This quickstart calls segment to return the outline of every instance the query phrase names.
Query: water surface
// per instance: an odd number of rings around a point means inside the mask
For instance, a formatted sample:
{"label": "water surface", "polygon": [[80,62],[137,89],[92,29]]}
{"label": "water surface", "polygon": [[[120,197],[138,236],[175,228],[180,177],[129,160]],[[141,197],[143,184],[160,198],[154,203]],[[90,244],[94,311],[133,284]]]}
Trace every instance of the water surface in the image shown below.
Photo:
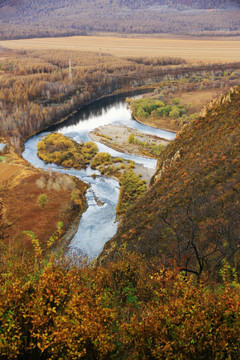
{"label": "water surface", "polygon": [[[42,160],[37,157],[37,144],[41,137],[52,131],[56,131],[72,138],[78,142],[91,140],[88,133],[98,127],[109,124],[121,125],[125,125],[143,132],[170,140],[175,139],[175,133],[156,129],[139,123],[131,117],[131,113],[127,108],[125,97],[112,97],[98,101],[90,105],[85,107],[62,124],[50,128],[48,132],[44,132],[29,139],[25,144],[25,149],[22,156],[34,166],[48,171],[48,169],[75,176],[87,183],[91,186],[87,191],[86,197],[88,205],[88,209],[82,216],[76,233],[69,246],[69,252],[73,251],[79,253],[87,254],[89,258],[94,258],[100,253],[106,241],[113,237],[117,230],[117,223],[115,220],[115,212],[119,194],[119,183],[112,179],[101,175],[97,170],[92,170],[89,166],[84,170],[65,169],[54,164],[45,164]],[[113,156],[119,156],[128,160],[132,160],[154,170],[156,166],[156,160],[125,154],[112,149],[102,144],[97,143],[99,151],[109,152]],[[90,176],[94,173],[99,175],[95,179]]]}

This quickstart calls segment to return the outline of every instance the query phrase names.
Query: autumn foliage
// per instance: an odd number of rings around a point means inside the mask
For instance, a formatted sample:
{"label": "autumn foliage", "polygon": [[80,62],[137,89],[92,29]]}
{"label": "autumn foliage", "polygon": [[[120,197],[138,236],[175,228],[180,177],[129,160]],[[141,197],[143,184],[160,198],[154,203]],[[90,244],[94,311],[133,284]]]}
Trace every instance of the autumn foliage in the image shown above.
{"label": "autumn foliage", "polygon": [[10,259],[6,250],[2,255],[0,282],[0,359],[7,359],[162,359],[205,359],[238,359],[240,342],[239,338],[240,324],[239,306],[240,298],[240,287],[236,271],[226,264],[220,272],[221,283],[210,282],[205,279],[199,282],[192,276],[186,278],[173,263],[170,270],[160,267],[149,269],[144,258],[125,252],[121,260],[103,267],[88,265],[82,260],[71,261],[63,257],[43,257],[35,239],[35,245],[31,255],[36,258],[34,264],[23,261],[20,256]]}
{"label": "autumn foliage", "polygon": [[69,168],[73,167],[78,169],[85,168],[87,164],[89,164],[91,160],[96,154],[98,152],[98,148],[96,144],[90,141],[86,142],[85,144],[81,143],[78,143],[72,139],[61,134],[53,133],[48,135],[39,142],[37,147],[38,149],[38,155],[43,161],[57,164]]}
{"label": "autumn foliage", "polygon": [[[185,74],[199,73],[209,70],[219,70],[224,71],[228,68],[233,69],[239,66],[235,64],[206,66],[202,65],[189,67],[184,64],[184,60],[171,58],[154,58],[146,63],[139,63],[134,59],[125,59],[101,53],[97,53],[73,51],[63,52],[65,51],[5,51],[1,52],[0,69],[0,130],[3,135],[9,138],[11,143],[15,148],[19,148],[24,140],[42,130],[66,118],[73,112],[94,100],[113,93],[117,90],[133,88],[140,85],[144,85],[146,79],[158,77],[161,81],[165,77],[181,77]],[[69,59],[71,59],[71,66],[72,78],[69,77]],[[170,65],[179,63],[183,65]],[[164,66],[160,65],[164,61]]]}

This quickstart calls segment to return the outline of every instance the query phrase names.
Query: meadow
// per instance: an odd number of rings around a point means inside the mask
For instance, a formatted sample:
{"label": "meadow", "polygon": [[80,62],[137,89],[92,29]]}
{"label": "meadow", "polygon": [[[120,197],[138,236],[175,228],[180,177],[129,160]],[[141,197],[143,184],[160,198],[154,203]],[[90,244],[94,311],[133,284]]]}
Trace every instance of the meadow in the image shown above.
{"label": "meadow", "polygon": [[117,37],[113,36],[109,37],[103,36],[76,36],[74,37],[40,38],[0,41],[0,46],[12,49],[21,49],[28,50],[32,49],[39,50],[60,50],[71,51],[75,50],[101,52],[121,57],[136,56],[158,56],[182,57],[189,62],[219,63],[240,61],[240,38],[236,37],[215,39],[213,38],[201,40],[196,38],[182,39],[174,38],[166,39],[143,37],[131,38]]}

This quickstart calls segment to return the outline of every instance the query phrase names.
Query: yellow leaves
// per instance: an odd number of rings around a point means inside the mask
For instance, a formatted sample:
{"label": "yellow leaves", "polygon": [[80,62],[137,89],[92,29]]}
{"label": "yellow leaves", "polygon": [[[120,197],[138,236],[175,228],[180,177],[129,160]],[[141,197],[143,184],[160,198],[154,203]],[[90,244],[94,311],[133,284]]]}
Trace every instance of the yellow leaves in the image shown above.
{"label": "yellow leaves", "polygon": [[209,349],[219,358],[231,354],[236,355],[235,349],[239,348],[240,315],[238,311],[240,302],[239,288],[231,283],[222,284],[221,289],[213,282],[209,287],[209,281],[197,283],[194,279],[181,276],[177,269],[170,270],[163,267],[147,269],[144,260],[134,254],[125,253],[119,261],[104,267],[83,266],[79,268],[73,267],[64,260],[53,261],[40,269],[34,268],[35,275],[27,286],[23,286],[24,278],[18,279],[10,284],[11,288],[2,297],[2,281],[0,289],[0,315],[1,327],[0,356],[7,355],[9,360],[16,358],[16,354],[35,356],[57,359],[80,359],[81,357],[98,359],[111,358],[114,352],[120,351],[127,354],[126,359],[138,358],[147,359],[151,356],[157,359],[173,359],[176,354],[182,354],[182,359],[195,358],[201,359],[204,350]]}
{"label": "yellow leaves", "polygon": [[43,138],[38,145],[38,155],[43,161],[56,163],[68,168],[73,167],[79,169],[83,168],[87,164],[88,164],[95,154],[97,153],[98,149],[95,143],[89,141],[84,144],[79,144],[75,141],[61,134],[55,133],[51,133]]}
{"label": "yellow leaves", "polygon": [[25,233],[31,240],[34,250],[35,255],[37,258],[41,258],[42,254],[42,249],[39,241],[31,231],[24,231],[24,235]]}

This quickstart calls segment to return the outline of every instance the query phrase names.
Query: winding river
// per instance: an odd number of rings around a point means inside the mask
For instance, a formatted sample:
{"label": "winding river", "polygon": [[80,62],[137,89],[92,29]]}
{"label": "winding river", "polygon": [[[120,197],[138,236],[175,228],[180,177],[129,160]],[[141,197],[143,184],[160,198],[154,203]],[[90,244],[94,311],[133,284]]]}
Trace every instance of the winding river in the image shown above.
{"label": "winding river", "polygon": [[[117,224],[115,220],[115,211],[118,200],[119,192],[119,183],[112,179],[101,175],[89,167],[83,170],[65,169],[54,164],[46,164],[37,157],[37,144],[41,137],[53,131],[59,132],[74,139],[78,142],[91,140],[88,135],[90,131],[100,126],[110,124],[125,125],[143,132],[171,140],[175,138],[174,133],[153,128],[139,123],[133,119],[125,101],[126,95],[123,96],[113,96],[95,102],[83,108],[77,113],[61,124],[50,128],[48,132],[43,132],[29,139],[25,144],[25,149],[22,155],[25,159],[35,167],[73,175],[91,185],[87,192],[86,197],[88,205],[87,211],[81,217],[77,231],[69,246],[69,252],[75,252],[85,254],[91,259],[97,256],[101,251],[106,241],[113,237],[117,230]],[[119,156],[126,159],[132,160],[149,168],[155,169],[156,165],[156,160],[133,156],[118,152],[102,144],[97,143],[99,151],[109,152],[113,156]],[[92,173],[99,174],[96,178],[91,177]]]}

